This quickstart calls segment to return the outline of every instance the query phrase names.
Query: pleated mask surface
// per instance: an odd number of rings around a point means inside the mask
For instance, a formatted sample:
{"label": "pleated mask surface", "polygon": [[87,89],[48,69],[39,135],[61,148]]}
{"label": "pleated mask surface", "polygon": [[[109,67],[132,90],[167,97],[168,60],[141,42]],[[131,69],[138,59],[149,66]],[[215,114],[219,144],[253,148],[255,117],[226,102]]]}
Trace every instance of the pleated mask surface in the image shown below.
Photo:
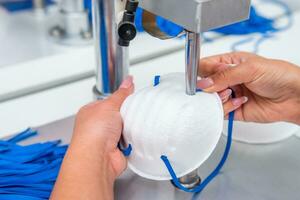
{"label": "pleated mask surface", "polygon": [[159,84],[151,85],[141,90],[137,91],[126,99],[121,108],[121,113],[124,123],[123,133],[124,145],[131,147],[131,151],[128,157],[128,164],[130,169],[139,175],[146,178],[156,180],[168,180],[172,179],[169,172],[160,156],[167,156],[174,169],[179,177],[186,175],[199,167],[211,155],[217,144],[221,136],[224,118],[222,102],[216,93],[211,94],[200,91],[195,94],[197,95],[190,96],[185,93],[185,75],[182,73],[174,73],[160,77]]}

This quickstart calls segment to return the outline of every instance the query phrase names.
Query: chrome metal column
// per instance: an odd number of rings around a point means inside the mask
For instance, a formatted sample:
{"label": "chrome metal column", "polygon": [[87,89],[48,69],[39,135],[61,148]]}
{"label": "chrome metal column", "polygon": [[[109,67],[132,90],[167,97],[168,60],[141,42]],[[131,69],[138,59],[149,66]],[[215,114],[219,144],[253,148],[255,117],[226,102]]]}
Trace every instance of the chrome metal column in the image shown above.
{"label": "chrome metal column", "polygon": [[[198,70],[200,59],[200,48],[201,40],[200,33],[196,33],[190,32],[187,31],[186,36],[186,87],[186,93],[189,95],[195,95],[196,93],[197,85],[196,87],[197,81]],[[185,176],[180,178],[179,180],[183,186],[184,185],[187,188],[191,189],[198,185],[201,181],[201,179],[198,174],[197,170],[196,170]]]}
{"label": "chrome metal column", "polygon": [[128,54],[128,48],[119,46],[117,43],[118,38],[117,33],[116,8],[116,0],[93,0],[93,24],[94,38],[96,54],[96,85],[94,89],[94,94],[95,92],[97,98],[101,99],[114,92],[118,87],[121,83],[124,78],[128,73],[128,67],[129,63]]}
{"label": "chrome metal column", "polygon": [[200,44],[201,40],[200,37],[200,33],[196,33],[188,32],[186,34],[186,93],[189,95],[195,95],[196,91],[197,76],[200,58]]}

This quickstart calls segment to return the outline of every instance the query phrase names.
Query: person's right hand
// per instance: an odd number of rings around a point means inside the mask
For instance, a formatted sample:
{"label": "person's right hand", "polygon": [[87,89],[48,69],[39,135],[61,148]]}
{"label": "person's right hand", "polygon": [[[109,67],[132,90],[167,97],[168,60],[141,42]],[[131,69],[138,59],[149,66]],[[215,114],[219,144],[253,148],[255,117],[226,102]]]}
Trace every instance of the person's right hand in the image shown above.
{"label": "person's right hand", "polygon": [[[235,120],[257,122],[264,123],[280,121],[285,121],[300,124],[300,68],[288,62],[277,60],[264,58],[253,54],[242,52],[237,52],[214,56],[201,59],[199,71],[202,80],[198,81],[197,86],[207,92],[219,92],[224,104],[224,109],[225,115],[234,110],[236,110]],[[230,98],[231,88],[235,92],[236,98]]]}

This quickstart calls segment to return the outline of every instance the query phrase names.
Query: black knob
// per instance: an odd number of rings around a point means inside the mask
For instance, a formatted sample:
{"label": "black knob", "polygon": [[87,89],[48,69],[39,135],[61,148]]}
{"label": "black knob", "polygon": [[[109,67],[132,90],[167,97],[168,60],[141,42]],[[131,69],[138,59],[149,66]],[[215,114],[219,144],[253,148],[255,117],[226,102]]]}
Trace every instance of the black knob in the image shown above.
{"label": "black knob", "polygon": [[118,33],[119,37],[118,44],[121,46],[129,47],[130,41],[134,39],[136,37],[137,31],[134,23],[135,19],[135,13],[137,9],[138,5],[138,1],[136,0],[127,0],[124,14],[123,15],[122,21],[120,23],[118,27]]}
{"label": "black knob", "polygon": [[130,22],[121,22],[119,25],[118,29],[119,41],[119,45],[122,46],[129,46],[130,41],[134,39],[135,38],[137,33],[136,28],[134,24]]}

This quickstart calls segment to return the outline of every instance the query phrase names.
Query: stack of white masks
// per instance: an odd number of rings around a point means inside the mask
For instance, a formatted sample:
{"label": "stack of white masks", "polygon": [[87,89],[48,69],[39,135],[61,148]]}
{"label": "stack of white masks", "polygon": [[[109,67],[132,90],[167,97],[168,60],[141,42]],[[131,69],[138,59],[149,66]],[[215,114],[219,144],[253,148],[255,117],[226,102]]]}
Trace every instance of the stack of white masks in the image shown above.
{"label": "stack of white masks", "polygon": [[224,119],[222,103],[217,94],[210,94],[203,92],[197,92],[195,96],[190,96],[185,93],[185,75],[182,73],[176,73],[161,77],[158,85],[154,86],[153,84],[139,91],[128,97],[122,106],[121,113],[124,123],[124,127],[123,134],[125,145],[129,145],[133,148],[128,158],[128,164],[130,169],[139,175],[146,178],[156,180],[168,180],[172,179],[161,157],[166,155],[178,177],[186,175],[199,167],[211,154],[219,141],[222,132]]}

